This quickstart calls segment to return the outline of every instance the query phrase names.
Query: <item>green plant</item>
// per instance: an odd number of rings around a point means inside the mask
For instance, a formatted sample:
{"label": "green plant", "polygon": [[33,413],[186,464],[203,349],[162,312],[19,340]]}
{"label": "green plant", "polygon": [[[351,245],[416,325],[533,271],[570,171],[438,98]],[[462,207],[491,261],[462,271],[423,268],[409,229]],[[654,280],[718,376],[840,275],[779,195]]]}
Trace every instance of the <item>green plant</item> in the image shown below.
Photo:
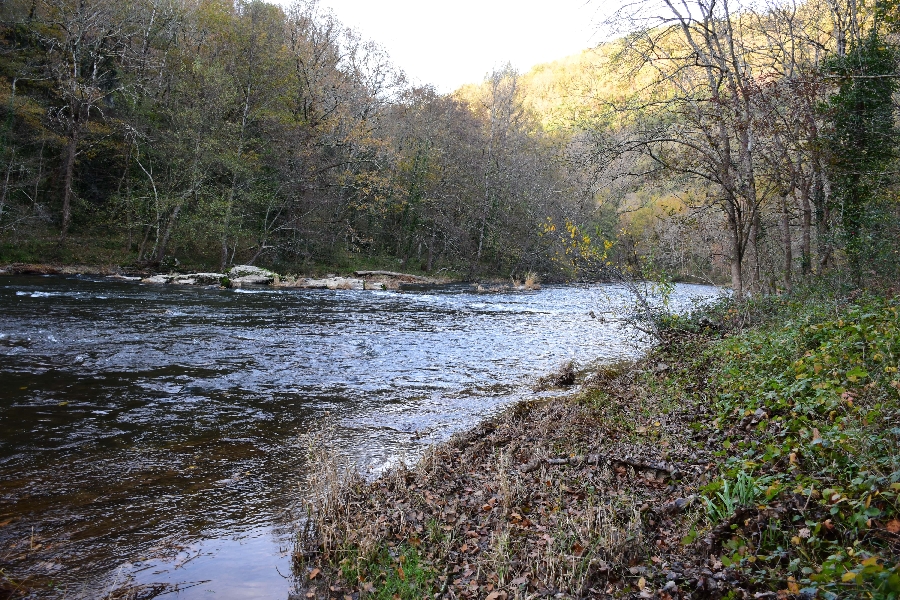
{"label": "green plant", "polygon": [[729,518],[739,507],[752,505],[765,493],[761,481],[755,479],[744,471],[740,471],[733,482],[725,480],[720,491],[715,492],[716,502],[706,496],[702,496],[706,505],[708,517],[715,522],[723,521]]}

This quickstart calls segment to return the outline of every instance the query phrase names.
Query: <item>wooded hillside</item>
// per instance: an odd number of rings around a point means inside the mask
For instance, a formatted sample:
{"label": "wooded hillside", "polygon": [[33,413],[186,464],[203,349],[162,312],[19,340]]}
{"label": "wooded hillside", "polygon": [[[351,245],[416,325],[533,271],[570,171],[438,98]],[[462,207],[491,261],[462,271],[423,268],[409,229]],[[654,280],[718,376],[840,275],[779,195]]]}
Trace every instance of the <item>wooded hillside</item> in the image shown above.
{"label": "wooded hillside", "polygon": [[897,6],[884,2],[812,0],[799,4],[660,3],[627,5],[605,23],[613,41],[520,75],[509,66],[448,96],[408,84],[381,48],[348,29],[314,2],[299,0],[287,11],[262,1],[180,0],[63,0],[11,0],[2,4],[0,236],[0,260],[104,261],[164,268],[256,263],[287,271],[374,266],[508,276],[534,271],[548,277],[597,277],[610,268],[730,282],[736,291],[790,289],[795,280],[837,269],[856,278],[897,273],[898,209],[896,171]]}

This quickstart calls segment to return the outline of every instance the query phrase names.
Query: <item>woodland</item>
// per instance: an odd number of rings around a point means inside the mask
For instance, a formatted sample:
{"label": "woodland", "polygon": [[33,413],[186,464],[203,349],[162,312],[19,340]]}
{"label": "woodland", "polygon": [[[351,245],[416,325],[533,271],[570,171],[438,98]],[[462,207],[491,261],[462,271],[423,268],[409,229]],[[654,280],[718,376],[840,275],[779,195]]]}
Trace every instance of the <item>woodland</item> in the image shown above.
{"label": "woodland", "polygon": [[[607,42],[523,73],[508,65],[449,94],[409,82],[383,49],[342,24],[315,0],[298,0],[288,8],[253,0],[0,0],[0,264],[115,265],[124,272],[173,272],[255,265],[292,275],[374,269],[468,280],[493,278],[562,281],[662,282],[663,298],[676,280],[730,285],[731,293],[692,312],[675,314],[635,293],[635,322],[655,337],[653,347],[632,364],[568,368],[557,395],[520,401],[472,430],[430,448],[416,466],[401,465],[372,480],[347,467],[322,432],[311,431],[305,519],[292,557],[299,598],[728,598],[900,598],[900,294],[900,182],[897,177],[900,5],[894,0],[657,0],[622,4],[599,25]],[[29,587],[0,568],[0,597],[27,597]],[[168,590],[138,586],[108,594],[108,598],[151,598]]]}
{"label": "woodland", "polygon": [[0,12],[0,261],[108,264],[163,271],[257,264],[283,272],[314,272],[375,266],[415,272],[443,272],[462,278],[538,273],[545,279],[600,279],[622,271],[729,284],[736,291],[790,289],[795,281],[838,270],[853,279],[896,274],[898,206],[895,171],[896,6],[888,2],[816,0],[735,5],[729,2],[641,3],[623,6],[603,24],[610,42],[521,74],[509,65],[448,95],[409,82],[382,48],[348,28],[315,1],[299,0],[287,9],[258,0],[5,0]]}

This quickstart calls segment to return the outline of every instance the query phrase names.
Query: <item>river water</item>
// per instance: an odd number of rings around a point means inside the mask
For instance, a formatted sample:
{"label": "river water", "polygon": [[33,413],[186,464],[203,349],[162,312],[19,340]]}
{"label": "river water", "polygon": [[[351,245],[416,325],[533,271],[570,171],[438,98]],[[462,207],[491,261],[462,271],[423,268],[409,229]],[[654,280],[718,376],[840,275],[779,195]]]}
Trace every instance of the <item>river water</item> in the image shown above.
{"label": "river water", "polygon": [[[529,393],[536,378],[572,358],[580,365],[631,359],[647,347],[619,323],[630,296],[618,286],[548,286],[537,292],[476,293],[464,285],[399,291],[232,290],[144,285],[103,278],[75,277],[0,277],[0,590],[26,584],[37,597],[99,597],[125,583],[167,585],[165,591],[177,598],[287,598],[293,588],[290,554],[305,470],[303,435],[327,417],[334,427],[334,442],[358,464],[374,473],[402,457],[413,461],[427,444],[443,440]],[[716,293],[705,286],[678,285],[671,299],[677,309]]]}

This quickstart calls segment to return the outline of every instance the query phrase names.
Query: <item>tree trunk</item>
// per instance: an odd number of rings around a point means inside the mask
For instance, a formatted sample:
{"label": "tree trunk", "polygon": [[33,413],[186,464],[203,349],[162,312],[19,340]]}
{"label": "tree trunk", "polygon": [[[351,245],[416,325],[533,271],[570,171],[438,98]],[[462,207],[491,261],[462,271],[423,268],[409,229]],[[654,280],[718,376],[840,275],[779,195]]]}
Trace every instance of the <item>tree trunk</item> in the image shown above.
{"label": "tree trunk", "polygon": [[813,199],[816,212],[817,242],[818,252],[818,266],[817,271],[820,275],[829,268],[831,256],[831,236],[830,191],[828,182],[820,165],[816,165]]}
{"label": "tree trunk", "polygon": [[77,153],[77,147],[79,136],[79,129],[76,121],[72,124],[69,138],[66,149],[66,155],[64,163],[64,184],[60,241],[65,241],[71,221],[71,206],[74,193],[73,189],[75,164]]}
{"label": "tree trunk", "polygon": [[0,193],[0,224],[2,222],[9,190],[9,183],[13,165],[14,153],[8,161],[4,180],[2,188],[2,193]]}
{"label": "tree trunk", "polygon": [[788,207],[788,202],[786,197],[783,198],[782,223],[782,229],[784,249],[784,278],[785,288],[788,293],[792,292],[792,265],[793,261],[792,250],[792,244],[790,228],[790,217]]}
{"label": "tree trunk", "polygon": [[182,206],[182,202],[179,202],[174,209],[167,222],[167,225],[163,236],[157,250],[156,261],[157,263],[161,264],[163,260],[167,246]]}
{"label": "tree trunk", "polygon": [[753,268],[751,286],[754,285],[758,286],[757,289],[761,289],[761,271],[760,262],[759,239],[759,233],[761,226],[759,212],[756,210],[751,223],[750,240],[753,250]]}
{"label": "tree trunk", "polygon": [[732,244],[731,257],[731,274],[733,291],[736,298],[741,298],[743,295],[743,285],[742,268],[744,244],[743,243],[743,230],[734,206],[728,205],[727,211],[728,217],[728,222],[731,232],[731,240]]}
{"label": "tree trunk", "polygon": [[808,182],[804,182],[800,189],[801,227],[802,232],[801,237],[801,272],[804,277],[810,275],[812,261],[811,250],[812,206],[811,208],[809,193],[810,191]]}
{"label": "tree trunk", "polygon": [[433,229],[432,232],[431,239],[428,245],[427,262],[425,271],[428,273],[432,272],[433,266],[434,249],[436,233]]}

